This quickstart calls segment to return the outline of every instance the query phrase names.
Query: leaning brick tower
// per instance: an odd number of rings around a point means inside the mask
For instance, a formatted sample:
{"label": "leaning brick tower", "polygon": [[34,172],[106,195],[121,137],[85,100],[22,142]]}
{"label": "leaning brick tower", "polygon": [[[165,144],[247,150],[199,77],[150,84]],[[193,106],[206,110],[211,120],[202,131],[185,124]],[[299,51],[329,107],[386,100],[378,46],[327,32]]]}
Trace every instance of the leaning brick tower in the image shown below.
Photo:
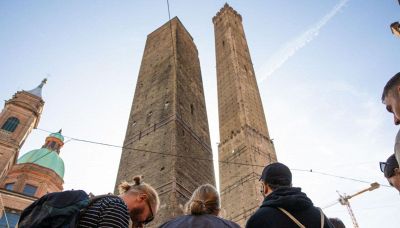
{"label": "leaning brick tower", "polygon": [[[259,206],[262,199],[260,188],[259,178],[263,168],[261,167],[277,160],[273,143],[269,135],[261,100],[252,63],[242,23],[242,17],[226,3],[213,19],[215,37],[217,75],[220,142],[218,147],[220,163],[220,189],[222,205],[226,212],[226,218],[235,221],[243,226],[248,218]],[[239,165],[244,163],[250,165]]]}
{"label": "leaning brick tower", "polygon": [[155,187],[159,194],[161,203],[160,209],[155,221],[149,225],[155,227],[166,221],[183,213],[183,206],[189,199],[193,191],[199,186],[206,183],[215,184],[212,155],[203,86],[197,49],[191,36],[177,17],[176,17],[148,35],[143,56],[129,119],[117,177],[116,186],[123,180],[131,180],[134,175],[144,175],[144,181]]}

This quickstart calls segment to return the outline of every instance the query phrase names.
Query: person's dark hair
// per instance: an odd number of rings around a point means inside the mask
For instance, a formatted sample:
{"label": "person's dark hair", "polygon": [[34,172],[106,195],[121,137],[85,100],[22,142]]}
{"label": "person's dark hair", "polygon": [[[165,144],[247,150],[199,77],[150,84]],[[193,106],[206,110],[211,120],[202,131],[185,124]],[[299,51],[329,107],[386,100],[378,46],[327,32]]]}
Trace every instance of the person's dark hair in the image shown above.
{"label": "person's dark hair", "polygon": [[387,178],[389,178],[395,175],[395,169],[400,167],[396,159],[395,154],[392,154],[387,160],[384,164],[385,164],[383,172],[384,172],[384,176]]}
{"label": "person's dark hair", "polygon": [[220,210],[220,198],[218,193],[215,187],[209,184],[204,184],[197,188],[193,193],[191,198],[187,203],[185,207],[186,209],[186,214],[197,215],[207,214],[211,214],[218,215],[218,214]]}
{"label": "person's dark hair", "polygon": [[277,184],[270,184],[266,182],[263,183],[267,185],[272,189],[270,190],[274,191],[279,188],[282,187],[292,187],[292,186],[291,184],[287,185]]}
{"label": "person's dark hair", "polygon": [[400,85],[400,72],[399,72],[390,79],[386,84],[383,90],[382,96],[381,98],[382,102],[383,102],[385,98],[388,94],[395,86]]}
{"label": "person's dark hair", "polygon": [[345,226],[343,222],[338,218],[329,218],[329,220],[332,224],[334,227],[335,228],[345,228]]}

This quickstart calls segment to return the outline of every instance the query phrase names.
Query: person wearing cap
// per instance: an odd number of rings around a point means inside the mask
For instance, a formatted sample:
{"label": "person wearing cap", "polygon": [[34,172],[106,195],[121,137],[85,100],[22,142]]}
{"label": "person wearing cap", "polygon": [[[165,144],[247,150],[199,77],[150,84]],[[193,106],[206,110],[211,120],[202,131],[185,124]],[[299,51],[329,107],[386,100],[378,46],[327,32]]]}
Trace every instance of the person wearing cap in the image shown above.
{"label": "person wearing cap", "polygon": [[261,192],[265,198],[260,207],[250,218],[247,222],[246,228],[288,228],[309,227],[334,228],[327,217],[323,214],[322,210],[314,206],[312,202],[300,188],[292,187],[292,175],[288,167],[281,163],[273,163],[266,166],[263,171],[260,179],[261,183]]}
{"label": "person wearing cap", "polygon": [[400,192],[400,174],[399,165],[395,157],[395,154],[392,154],[387,160],[386,162],[380,162],[380,168],[384,175],[387,179],[390,185],[395,188]]}

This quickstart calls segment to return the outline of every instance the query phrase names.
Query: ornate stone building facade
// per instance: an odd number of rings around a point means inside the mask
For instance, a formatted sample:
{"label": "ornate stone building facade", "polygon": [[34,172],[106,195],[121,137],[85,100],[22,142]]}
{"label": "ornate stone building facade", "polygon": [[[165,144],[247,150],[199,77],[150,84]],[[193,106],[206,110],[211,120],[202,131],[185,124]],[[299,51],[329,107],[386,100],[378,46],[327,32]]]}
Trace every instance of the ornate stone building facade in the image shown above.
{"label": "ornate stone building facade", "polygon": [[62,191],[63,187],[64,165],[63,161],[59,156],[60,149],[63,145],[64,139],[60,131],[49,135],[41,149],[33,150],[25,154],[17,160],[18,155],[20,148],[32,129],[37,126],[43,106],[44,102],[41,97],[41,90],[45,82],[45,80],[36,88],[29,91],[21,91],[16,93],[13,98],[7,101],[4,109],[0,115],[0,123],[1,129],[0,140],[1,164],[2,176],[0,182],[0,227],[14,227],[19,218],[21,211],[31,204],[33,201],[47,193],[52,192]]}
{"label": "ornate stone building facade", "polygon": [[198,52],[191,36],[176,16],[165,24],[148,35],[140,69],[125,138],[117,179],[116,186],[123,180],[131,181],[134,175],[144,175],[144,181],[149,183],[156,188],[160,196],[161,204],[160,211],[151,226],[155,227],[165,221],[183,213],[183,207],[190,197],[192,193],[199,185],[207,183],[215,184],[208,124]]}
{"label": "ornate stone building facade", "polygon": [[42,88],[46,81],[44,79],[41,84],[33,90],[27,91],[19,91],[10,99],[5,102],[4,108],[0,114],[0,127],[1,125],[0,134],[0,180],[5,177],[8,171],[15,162],[19,155],[19,151],[32,129],[38,125],[44,104],[41,94]]}
{"label": "ornate stone building facade", "polygon": [[[220,163],[220,191],[222,202],[222,206],[226,211],[226,218],[238,223],[243,226],[252,213],[258,208],[262,200],[259,178],[264,166],[277,160],[273,143],[269,136],[263,108],[249,51],[242,23],[242,17],[226,3],[213,19],[215,35],[215,40],[217,71],[218,100],[219,116],[220,142],[218,147]],[[249,165],[240,165],[234,163],[244,163]]]}

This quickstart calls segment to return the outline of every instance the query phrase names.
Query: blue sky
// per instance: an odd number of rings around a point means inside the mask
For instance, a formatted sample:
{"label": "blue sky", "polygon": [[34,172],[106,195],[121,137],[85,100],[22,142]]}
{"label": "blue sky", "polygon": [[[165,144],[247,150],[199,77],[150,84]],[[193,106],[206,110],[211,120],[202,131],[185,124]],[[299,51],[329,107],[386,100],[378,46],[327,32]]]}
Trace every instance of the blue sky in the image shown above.
{"label": "blue sky", "polygon": [[[378,162],[386,159],[393,151],[394,137],[398,129],[380,101],[381,91],[387,80],[399,71],[400,39],[391,34],[389,24],[400,19],[400,6],[396,0],[323,0],[291,1],[287,0],[245,1],[228,1],[242,16],[245,32],[257,77],[270,134],[275,143],[278,159],[293,169],[306,169],[373,182],[387,183],[378,169]],[[65,136],[122,145],[147,34],[153,31],[168,20],[167,1],[38,1],[0,1],[0,98],[7,101],[17,90],[28,90],[37,86],[44,77],[48,77],[48,82],[43,91],[45,105],[39,128],[52,131],[62,128]],[[226,1],[194,1],[170,0],[171,17],[178,16],[192,36],[199,52],[213,151],[217,153],[216,144],[219,140],[214,41],[212,18]],[[113,190],[121,149],[78,142],[73,140],[67,142],[60,153],[66,164],[65,189],[80,188],[100,194]],[[372,192],[365,193],[351,200],[354,212],[361,227],[396,227],[400,210],[399,195],[394,189],[382,187]],[[295,186],[301,186],[317,206],[324,207],[339,198],[336,192],[351,194],[368,186],[368,184],[306,172],[293,170]],[[40,147],[48,133],[34,129],[21,151],[21,154]],[[351,221],[345,208],[338,204],[324,210],[329,217],[339,217],[350,227]],[[270,72],[278,60],[280,66]],[[329,20],[319,24],[330,14]]]}

